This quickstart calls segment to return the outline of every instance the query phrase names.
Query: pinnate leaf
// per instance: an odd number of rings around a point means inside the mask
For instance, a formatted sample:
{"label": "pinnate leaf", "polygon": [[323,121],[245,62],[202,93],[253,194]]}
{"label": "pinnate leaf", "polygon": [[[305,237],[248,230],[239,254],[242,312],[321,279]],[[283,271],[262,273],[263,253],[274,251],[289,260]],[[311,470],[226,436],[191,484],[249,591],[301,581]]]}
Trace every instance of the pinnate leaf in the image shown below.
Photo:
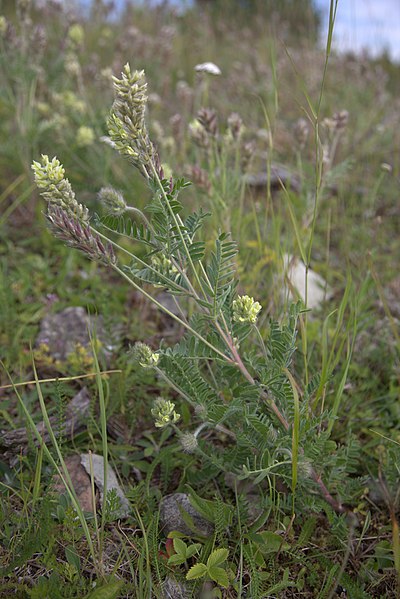
{"label": "pinnate leaf", "polygon": [[175,550],[179,555],[184,557],[185,559],[187,555],[187,546],[185,542],[179,538],[175,538],[173,541],[173,545]]}

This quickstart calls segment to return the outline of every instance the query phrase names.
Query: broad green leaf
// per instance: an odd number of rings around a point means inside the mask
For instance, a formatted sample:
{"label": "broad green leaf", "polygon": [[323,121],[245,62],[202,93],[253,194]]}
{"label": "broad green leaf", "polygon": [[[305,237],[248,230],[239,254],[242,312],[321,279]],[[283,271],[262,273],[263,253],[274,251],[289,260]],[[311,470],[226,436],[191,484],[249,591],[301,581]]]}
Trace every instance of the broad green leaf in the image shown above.
{"label": "broad green leaf", "polygon": [[186,543],[179,538],[175,538],[173,541],[173,545],[175,550],[178,554],[182,556],[186,559],[187,553],[187,547]]}
{"label": "broad green leaf", "polygon": [[200,578],[206,574],[207,572],[207,567],[202,563],[198,563],[191,567],[186,576],[187,581],[188,580],[194,580]]}
{"label": "broad green leaf", "polygon": [[191,545],[190,545],[187,550],[186,557],[188,558],[192,557],[195,553],[199,551],[201,547],[201,545],[200,543],[196,543]]}
{"label": "broad green leaf", "polygon": [[214,566],[217,566],[223,563],[227,558],[229,553],[228,549],[222,548],[213,551],[208,558],[207,563],[207,567],[210,568]]}
{"label": "broad green leaf", "polygon": [[281,550],[285,550],[289,549],[290,545],[286,542],[283,539],[280,535],[271,531],[264,531],[255,535],[261,543],[260,548],[263,554],[268,553],[275,553]]}
{"label": "broad green leaf", "polygon": [[69,564],[76,568],[77,572],[81,571],[80,570],[81,564],[80,557],[75,548],[75,547],[71,546],[67,546],[66,548],[65,546],[65,556]]}
{"label": "broad green leaf", "polygon": [[178,565],[182,564],[186,561],[186,557],[180,554],[173,554],[168,560],[168,565]]}
{"label": "broad green leaf", "polygon": [[[192,506],[197,511],[205,518],[214,524],[217,511],[217,505],[216,501],[208,500],[202,498],[194,492],[194,490],[188,485],[187,485],[190,492],[189,495],[189,499]],[[224,503],[225,504],[220,504],[220,513],[222,508],[223,517],[224,517],[225,526],[229,526],[231,522],[232,518],[232,507]]]}
{"label": "broad green leaf", "polygon": [[224,569],[219,567],[214,566],[208,569],[208,573],[211,579],[215,581],[215,582],[226,589],[229,585],[229,581],[228,576],[225,570]]}
{"label": "broad green leaf", "polygon": [[168,533],[167,538],[175,539],[176,538],[184,538],[185,536],[184,534],[179,531],[173,530]]}
{"label": "broad green leaf", "polygon": [[94,590],[86,599],[117,599],[120,591],[124,584],[123,581],[115,581],[117,582],[112,582]]}

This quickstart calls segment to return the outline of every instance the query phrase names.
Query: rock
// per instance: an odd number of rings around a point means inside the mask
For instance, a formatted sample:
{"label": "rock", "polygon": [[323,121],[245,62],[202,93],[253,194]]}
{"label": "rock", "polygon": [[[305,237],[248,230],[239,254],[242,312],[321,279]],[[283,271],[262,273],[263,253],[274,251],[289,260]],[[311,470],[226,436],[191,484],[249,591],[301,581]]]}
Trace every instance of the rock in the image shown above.
{"label": "rock", "polygon": [[[293,300],[297,300],[296,291],[304,303],[305,300],[305,285],[306,269],[304,263],[296,257],[285,254],[283,258],[285,279],[287,279],[286,288],[290,296]],[[308,269],[308,280],[307,307],[313,309],[318,308],[324,301],[332,296],[332,292],[323,277],[311,269]]]}
{"label": "rock", "polygon": [[[110,465],[108,465],[107,478],[107,492],[114,489],[120,500],[120,508],[114,513],[115,519],[121,519],[127,517],[131,512],[131,508],[128,500],[124,494],[118,482],[116,475]],[[104,460],[102,455],[92,454],[92,465],[94,481],[100,492],[100,505],[103,506],[104,498]],[[90,454],[81,454],[80,461],[84,469],[89,476],[91,475]]]}
{"label": "rock", "polygon": [[229,472],[224,475],[225,484],[233,490],[236,488],[238,494],[243,495],[247,504],[247,510],[249,521],[251,524],[262,514],[264,510],[261,506],[261,496],[258,489],[258,486],[254,485],[250,479],[244,480],[239,480],[235,474]]}
{"label": "rock", "polygon": [[97,338],[101,344],[103,353],[107,359],[111,356],[112,347],[106,337],[101,317],[93,315],[89,316],[83,307],[69,307],[58,313],[52,314],[48,314],[42,321],[40,331],[36,341],[36,347],[43,346],[47,346],[49,354],[56,360],[63,361],[67,359],[68,355],[74,353],[79,346],[90,347],[89,330],[96,333]]}
{"label": "rock", "polygon": [[[89,394],[85,386],[66,406],[64,420],[62,428],[62,434],[64,438],[69,439],[76,433],[83,429],[86,425],[85,421],[89,414],[90,400]],[[27,428],[24,427],[6,432],[1,431],[0,440],[0,446],[4,446],[11,449],[3,455],[11,459],[11,463],[18,459],[19,453],[26,454],[28,449],[28,441],[33,435],[28,433]],[[50,436],[43,420],[36,425],[38,431],[46,443],[50,442]],[[55,436],[58,437],[60,430],[60,426],[58,426],[59,416],[50,416],[50,422]],[[37,441],[35,437],[32,441],[37,445]]]}
{"label": "rock", "polygon": [[161,292],[157,294],[156,298],[158,302],[159,302],[174,315],[179,317],[182,318],[181,312],[179,310],[174,300],[174,296],[173,296],[169,293],[165,291],[161,291]]}
{"label": "rock", "polygon": [[265,171],[257,173],[251,173],[244,175],[244,182],[256,191],[263,191],[268,185],[268,180],[272,191],[280,191],[284,186],[288,191],[290,190],[299,193],[301,189],[301,185],[299,176],[291,171],[285,166],[277,164],[272,164],[271,166],[270,173]]}
{"label": "rock", "polygon": [[[81,508],[87,512],[93,512],[93,499],[90,478],[81,464],[80,455],[71,455],[64,460],[67,468]],[[53,490],[58,493],[61,494],[66,492],[65,486],[60,477],[57,474],[53,479]],[[99,497],[97,492],[95,495],[95,505],[97,506]]]}
{"label": "rock", "polygon": [[[213,534],[213,525],[202,517],[191,505],[188,495],[183,493],[174,493],[163,498],[160,504],[160,523],[166,535],[172,531],[178,531],[185,535],[192,536],[198,534],[207,537]],[[189,518],[193,524],[193,526],[189,526]],[[185,519],[185,513],[187,516]]]}
{"label": "rock", "polygon": [[[91,473],[90,458],[89,454],[84,454],[80,455],[74,455],[64,459],[79,502],[83,510],[89,512],[93,512],[93,500],[91,482]],[[95,503],[96,509],[103,506],[104,496],[104,461],[102,456],[92,454],[93,476],[95,484]],[[131,511],[129,503],[120,486],[113,470],[109,465],[107,476],[107,490],[115,489],[117,495],[120,499],[120,509],[114,514],[116,519],[123,518],[129,515]],[[54,481],[53,487],[57,493],[64,493],[66,489],[60,477],[56,475]]]}
{"label": "rock", "polygon": [[[173,318],[157,307],[152,304],[150,309],[155,313],[154,319],[158,322],[158,327],[162,332],[163,336],[170,336],[177,339],[181,337],[184,331],[183,327]],[[182,314],[176,304],[172,295],[166,291],[161,291],[156,296],[157,301],[165,307],[168,311],[182,319]],[[185,308],[182,308],[184,317],[188,316],[187,315]]]}
{"label": "rock", "polygon": [[177,581],[171,577],[167,577],[163,585],[164,599],[188,599],[192,596],[190,591],[182,584]]}

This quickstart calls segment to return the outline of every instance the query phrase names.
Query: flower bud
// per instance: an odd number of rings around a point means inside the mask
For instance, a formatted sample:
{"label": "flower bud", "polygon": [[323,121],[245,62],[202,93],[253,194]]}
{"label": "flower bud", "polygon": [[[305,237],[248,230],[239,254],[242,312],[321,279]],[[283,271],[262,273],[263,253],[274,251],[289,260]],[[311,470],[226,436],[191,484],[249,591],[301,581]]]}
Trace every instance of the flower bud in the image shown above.
{"label": "flower bud", "polygon": [[218,132],[218,117],[216,112],[214,109],[206,108],[200,108],[197,114],[197,119],[199,123],[203,126],[205,131],[212,137],[216,137]]}
{"label": "flower bud", "polygon": [[241,117],[238,113],[231,113],[227,121],[229,130],[232,136],[232,137],[235,141],[239,139],[243,130],[243,121]]}
{"label": "flower bud", "polygon": [[190,433],[184,433],[179,439],[182,448],[185,453],[190,453],[188,454],[194,453],[198,446],[198,442],[196,437],[194,434]]}
{"label": "flower bud", "polygon": [[127,210],[127,205],[122,193],[116,190],[110,186],[101,188],[98,194],[98,198],[108,213],[117,216],[121,216]]}
{"label": "flower bud", "polygon": [[83,28],[80,24],[76,23],[72,25],[71,25],[68,30],[67,37],[68,42],[75,46],[82,46],[84,41],[84,32]]}
{"label": "flower bud", "polygon": [[153,351],[151,347],[146,344],[141,342],[136,342],[131,351],[133,358],[144,368],[151,368],[156,366],[159,360],[159,355]]}

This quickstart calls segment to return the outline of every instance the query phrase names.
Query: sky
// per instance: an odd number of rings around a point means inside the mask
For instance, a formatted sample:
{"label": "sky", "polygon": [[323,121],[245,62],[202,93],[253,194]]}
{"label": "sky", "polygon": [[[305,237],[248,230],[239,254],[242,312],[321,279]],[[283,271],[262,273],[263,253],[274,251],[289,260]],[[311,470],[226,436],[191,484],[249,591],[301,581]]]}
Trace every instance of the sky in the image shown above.
{"label": "sky", "polygon": [[[334,31],[334,46],[336,50],[351,50],[359,52],[366,48],[371,55],[379,54],[382,50],[387,49],[392,59],[400,62],[400,0],[339,0],[338,4],[336,21]],[[325,39],[330,0],[313,0],[325,16]]]}

